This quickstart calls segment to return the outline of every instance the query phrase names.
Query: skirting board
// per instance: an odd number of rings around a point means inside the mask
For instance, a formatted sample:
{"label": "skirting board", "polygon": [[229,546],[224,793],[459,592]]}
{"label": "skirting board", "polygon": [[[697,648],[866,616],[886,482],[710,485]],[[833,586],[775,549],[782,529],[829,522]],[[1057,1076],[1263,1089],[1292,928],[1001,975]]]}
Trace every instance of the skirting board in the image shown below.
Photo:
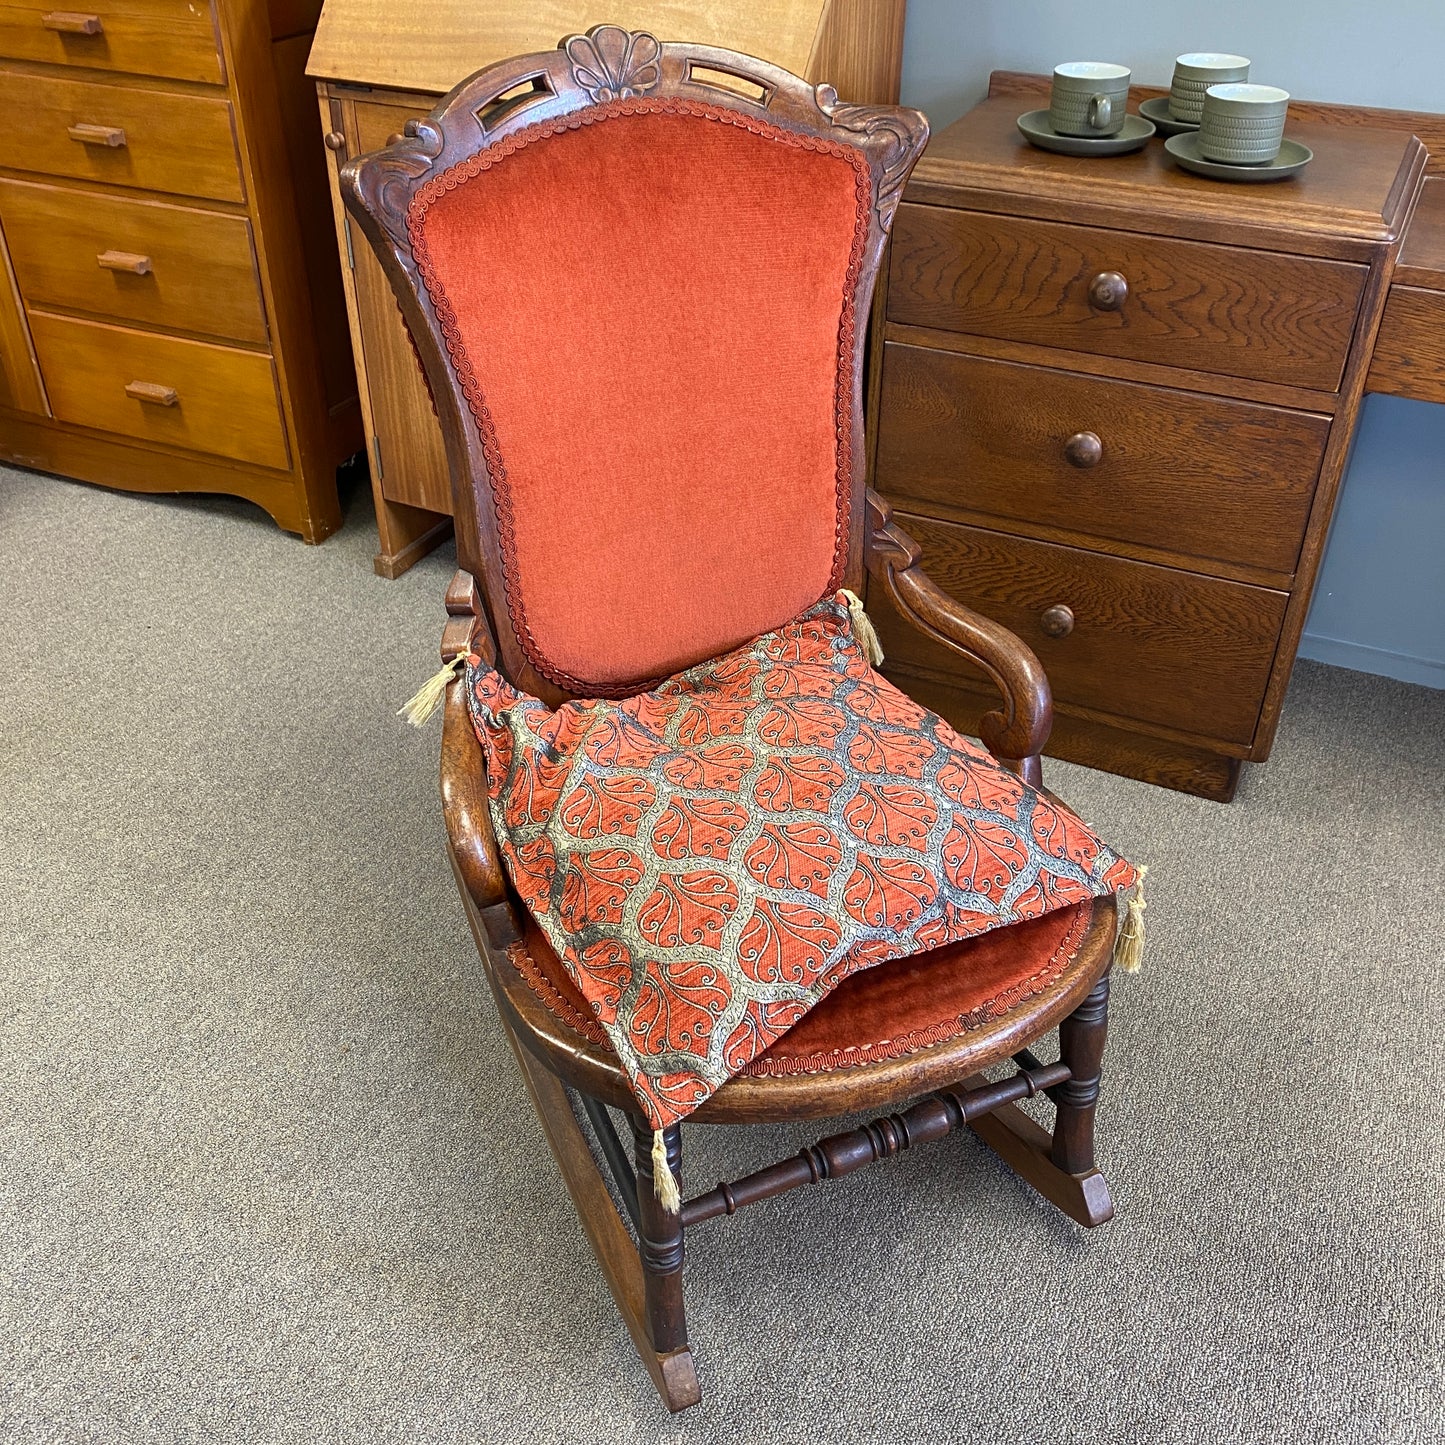
{"label": "skirting board", "polygon": [[1298,656],[1331,665],[1386,677],[1431,688],[1445,690],[1445,661],[1416,657],[1358,643],[1306,633],[1302,639]]}

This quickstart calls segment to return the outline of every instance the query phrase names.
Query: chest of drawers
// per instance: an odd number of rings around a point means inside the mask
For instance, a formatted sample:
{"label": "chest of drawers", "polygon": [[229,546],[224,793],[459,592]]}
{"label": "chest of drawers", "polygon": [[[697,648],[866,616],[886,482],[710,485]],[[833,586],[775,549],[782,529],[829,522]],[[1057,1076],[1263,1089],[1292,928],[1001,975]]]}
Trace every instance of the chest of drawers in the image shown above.
{"label": "chest of drawers", "polygon": [[35,3],[0,7],[0,458],[89,481],[141,491],[215,491],[247,496],[308,540],[320,540],[340,524],[335,467],[361,446],[360,422],[327,196],[324,153],[316,142],[305,66],[319,0],[104,0],[94,11],[55,10]]}
{"label": "chest of drawers", "polygon": [[[1178,171],[1156,140],[1134,157],[1077,160],[1030,149],[1015,129],[1016,115],[1043,102],[1037,79],[996,76],[991,98],[931,142],[899,209],[871,358],[872,481],[922,544],[930,573],[960,600],[1012,627],[1040,654],[1056,691],[1054,754],[1221,800],[1232,798],[1243,763],[1268,757],[1343,469],[1398,244],[1424,172],[1425,148],[1405,130],[1291,122],[1317,158],[1297,180],[1269,186],[1220,185]],[[973,726],[988,686],[899,622],[881,598],[873,605],[894,681],[962,726]]]}

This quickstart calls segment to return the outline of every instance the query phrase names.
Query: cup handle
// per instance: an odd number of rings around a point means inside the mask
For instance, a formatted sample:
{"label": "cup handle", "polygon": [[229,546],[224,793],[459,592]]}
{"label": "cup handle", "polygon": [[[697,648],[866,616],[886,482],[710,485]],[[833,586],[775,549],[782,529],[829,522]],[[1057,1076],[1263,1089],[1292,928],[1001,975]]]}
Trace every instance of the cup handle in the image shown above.
{"label": "cup handle", "polygon": [[1088,122],[1092,129],[1104,130],[1110,125],[1112,117],[1112,100],[1110,96],[1100,93],[1092,96],[1090,100],[1087,115]]}

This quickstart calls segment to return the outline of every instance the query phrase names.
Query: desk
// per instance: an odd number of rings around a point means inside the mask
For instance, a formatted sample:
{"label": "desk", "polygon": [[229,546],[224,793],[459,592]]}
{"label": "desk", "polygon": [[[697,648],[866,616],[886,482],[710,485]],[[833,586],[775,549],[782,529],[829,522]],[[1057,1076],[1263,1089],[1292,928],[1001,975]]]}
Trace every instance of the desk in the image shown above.
{"label": "desk", "polygon": [[1427,177],[1401,249],[1366,385],[1367,391],[1445,404],[1445,174]]}
{"label": "desk", "polygon": [[[1386,309],[1411,322],[1430,274],[1427,231],[1418,231],[1407,269],[1396,270],[1434,141],[1445,155],[1445,119],[1299,103],[1287,128],[1317,155],[1298,179],[1269,186],[1225,186],[1179,170],[1157,141],[1130,157],[1070,159],[1029,148],[1014,126],[1019,112],[1047,104],[1048,78],[995,72],[988,100],[932,140],[900,206],[872,356],[873,481],[923,544],[928,567],[951,594],[1017,631],[1040,653],[1056,690],[1054,754],[1223,801],[1232,796],[1243,764],[1268,758]],[[976,719],[988,685],[898,625],[881,597],[874,605],[892,677],[922,701],[964,725]],[[1415,363],[1414,393],[1432,378],[1408,332],[1399,345]]]}

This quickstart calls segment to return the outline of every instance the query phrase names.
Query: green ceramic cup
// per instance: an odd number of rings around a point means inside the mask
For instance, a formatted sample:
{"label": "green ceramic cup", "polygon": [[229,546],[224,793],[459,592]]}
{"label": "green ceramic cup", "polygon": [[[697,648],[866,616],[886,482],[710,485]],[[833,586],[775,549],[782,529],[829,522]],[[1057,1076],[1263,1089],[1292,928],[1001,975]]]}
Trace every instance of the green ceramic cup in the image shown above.
{"label": "green ceramic cup", "polygon": [[1198,135],[1199,152],[1208,160],[1243,165],[1261,164],[1274,160],[1279,154],[1290,96],[1286,91],[1272,86],[1242,83],[1213,85],[1206,92]]}
{"label": "green ceramic cup", "polygon": [[1055,67],[1049,112],[1050,124],[1058,135],[1101,138],[1117,135],[1124,127],[1131,72],[1128,67],[1110,62],[1067,62]]}
{"label": "green ceramic cup", "polygon": [[1196,52],[1181,55],[1176,58],[1169,100],[1169,113],[1174,120],[1198,125],[1205,93],[1211,85],[1248,81],[1251,61],[1245,57],[1224,53]]}

